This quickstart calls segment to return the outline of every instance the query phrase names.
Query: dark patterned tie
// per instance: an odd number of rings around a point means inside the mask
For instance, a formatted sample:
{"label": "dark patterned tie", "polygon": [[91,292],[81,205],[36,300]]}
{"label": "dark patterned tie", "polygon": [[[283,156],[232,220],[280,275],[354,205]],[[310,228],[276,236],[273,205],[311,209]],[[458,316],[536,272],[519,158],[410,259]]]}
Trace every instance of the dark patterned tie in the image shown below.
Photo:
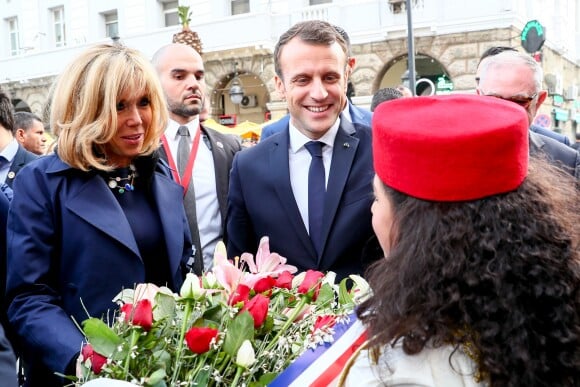
{"label": "dark patterned tie", "polygon": [[310,141],[304,145],[310,153],[312,157],[309,169],[308,180],[308,207],[309,229],[310,237],[317,252],[319,257],[322,249],[322,223],[324,206],[325,186],[325,172],[322,155],[322,148],[324,144],[318,141]]}
{"label": "dark patterned tie", "polygon": [[[198,275],[202,273],[203,269],[203,261],[197,221],[195,194],[192,175],[184,200],[184,205],[191,233],[194,250],[194,256],[193,271]],[[177,166],[180,177],[182,180],[189,159],[191,147],[190,142],[190,135],[188,127],[184,126],[180,126],[177,133],[180,137],[178,144],[177,157]]]}

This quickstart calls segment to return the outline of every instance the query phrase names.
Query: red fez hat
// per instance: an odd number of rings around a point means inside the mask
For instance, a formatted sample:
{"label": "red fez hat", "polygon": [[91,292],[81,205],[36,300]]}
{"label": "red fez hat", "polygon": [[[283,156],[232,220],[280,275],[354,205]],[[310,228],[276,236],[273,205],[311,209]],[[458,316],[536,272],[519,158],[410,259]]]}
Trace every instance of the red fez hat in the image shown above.
{"label": "red fez hat", "polygon": [[406,194],[420,199],[438,201],[464,201],[477,199],[514,190],[522,183],[527,174],[528,160],[528,118],[524,109],[516,104],[496,98],[481,96],[459,94],[428,97],[405,98],[385,102],[377,107],[372,118],[373,136],[373,155],[375,172],[386,185]]}

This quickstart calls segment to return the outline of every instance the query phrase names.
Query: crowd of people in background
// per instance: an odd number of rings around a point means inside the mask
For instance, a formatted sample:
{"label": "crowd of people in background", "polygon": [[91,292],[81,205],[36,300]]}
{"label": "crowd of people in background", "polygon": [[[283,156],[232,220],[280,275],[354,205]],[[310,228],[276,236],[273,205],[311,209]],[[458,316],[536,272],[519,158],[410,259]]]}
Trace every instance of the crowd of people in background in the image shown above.
{"label": "crowd of people in background", "polygon": [[316,20],[297,23],[281,35],[274,49],[275,87],[287,103],[289,114],[263,129],[260,142],[244,150],[238,138],[206,127],[208,101],[203,58],[193,47],[176,43],[161,47],[150,60],[137,51],[118,43],[93,45],[69,63],[51,88],[49,129],[57,136],[54,147],[48,145],[43,120],[29,112],[15,112],[8,96],[0,91],[0,272],[3,283],[0,293],[0,385],[7,387],[65,386],[63,375],[75,375],[84,337],[75,324],[90,316],[107,316],[120,289],[148,282],[178,290],[188,272],[201,273],[212,268],[215,245],[224,240],[229,257],[255,251],[262,236],[269,236],[270,248],[300,270],[334,271],[339,280],[355,273],[368,278],[373,294],[356,312],[368,331],[368,340],[343,372],[342,385],[507,386],[576,386],[580,372],[580,156],[567,137],[532,123],[546,97],[541,66],[530,56],[508,47],[492,47],[483,53],[475,75],[476,95],[417,96],[403,85],[376,91],[369,110],[354,105],[347,97],[348,81],[356,66],[347,32],[339,26]]}

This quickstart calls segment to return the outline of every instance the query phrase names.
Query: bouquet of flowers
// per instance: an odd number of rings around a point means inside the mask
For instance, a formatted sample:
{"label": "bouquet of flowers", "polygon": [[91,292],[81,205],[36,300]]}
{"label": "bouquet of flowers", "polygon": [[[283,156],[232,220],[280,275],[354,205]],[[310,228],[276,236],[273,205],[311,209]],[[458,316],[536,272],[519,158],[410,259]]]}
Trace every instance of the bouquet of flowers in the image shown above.
{"label": "bouquet of flowers", "polygon": [[135,289],[124,290],[114,299],[120,306],[113,323],[109,325],[97,318],[90,318],[81,324],[88,343],[82,348],[76,386],[97,378],[117,379],[148,387],[173,386],[265,386],[307,349],[332,340],[333,326],[345,318],[354,308],[358,301],[368,293],[368,285],[361,277],[353,275],[335,285],[334,273],[325,274],[311,270],[296,275],[296,267],[286,264],[286,259],[275,253],[270,253],[268,238],[263,237],[256,256],[246,253],[232,262],[227,259],[224,244],[220,243],[216,249],[213,269],[199,277],[189,272],[178,296],[168,289],[149,284],[138,284]]}

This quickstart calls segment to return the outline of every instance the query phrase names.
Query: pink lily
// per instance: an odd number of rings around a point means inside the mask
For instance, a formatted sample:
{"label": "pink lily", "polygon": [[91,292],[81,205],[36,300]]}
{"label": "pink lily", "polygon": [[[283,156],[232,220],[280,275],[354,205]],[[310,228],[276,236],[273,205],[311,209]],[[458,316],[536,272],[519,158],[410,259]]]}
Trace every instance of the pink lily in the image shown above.
{"label": "pink lily", "polygon": [[244,273],[240,268],[237,259],[235,264],[227,259],[227,255],[226,248],[223,242],[220,241],[216,247],[214,255],[214,265],[212,270],[218,283],[225,289],[228,295],[232,293],[242,281],[244,277]]}
{"label": "pink lily", "polygon": [[287,260],[286,258],[281,256],[277,253],[270,253],[269,238],[265,236],[261,238],[255,260],[253,255],[248,253],[243,253],[239,261],[245,262],[248,266],[250,273],[249,277],[246,283],[250,282],[252,286],[258,279],[268,276],[276,277],[285,271],[292,273],[296,273],[297,269],[295,266],[286,264]]}

